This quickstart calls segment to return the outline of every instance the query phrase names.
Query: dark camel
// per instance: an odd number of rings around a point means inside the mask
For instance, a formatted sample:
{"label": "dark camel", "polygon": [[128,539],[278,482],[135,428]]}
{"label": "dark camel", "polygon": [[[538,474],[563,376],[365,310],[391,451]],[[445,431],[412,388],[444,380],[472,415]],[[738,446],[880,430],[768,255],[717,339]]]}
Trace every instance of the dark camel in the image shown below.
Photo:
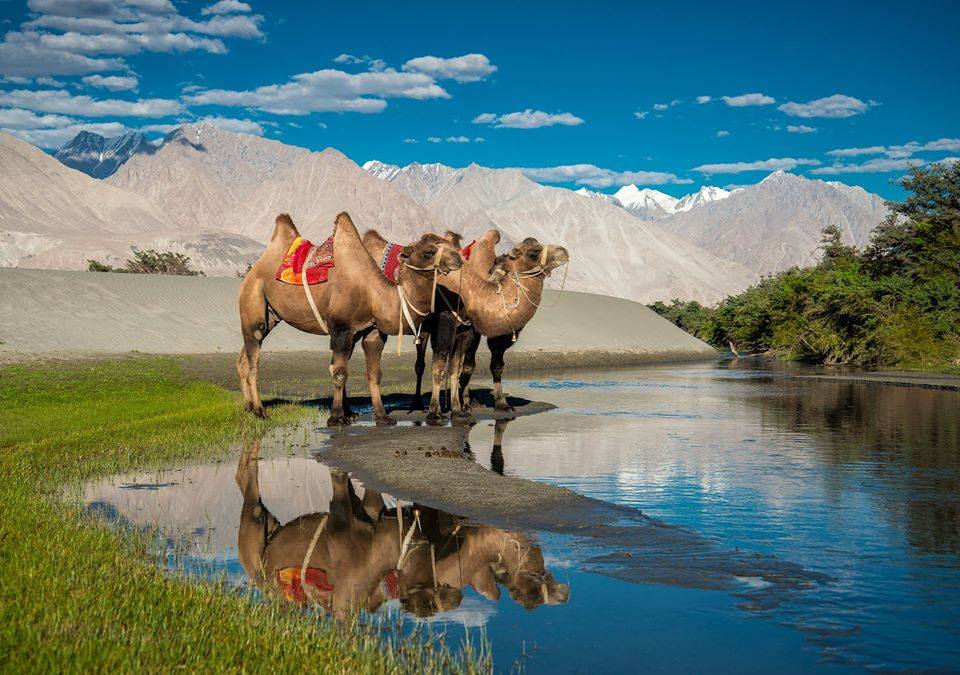
{"label": "dark camel", "polygon": [[[283,320],[302,331],[318,335],[329,334],[332,353],[330,370],[335,388],[328,425],[350,424],[344,405],[348,363],[357,342],[362,342],[375,418],[378,423],[394,423],[384,409],[380,390],[381,370],[380,361],[387,334],[412,334],[418,329],[429,309],[433,283],[433,268],[448,273],[460,268],[463,260],[445,239],[433,234],[425,234],[416,242],[404,247],[398,285],[383,277],[377,264],[364,248],[358,233],[348,214],[340,213],[335,220],[334,235],[335,266],[329,270],[327,282],[307,287],[325,326],[320,325],[307,300],[304,288],[275,280],[275,274],[292,242],[299,234],[290,217],[284,213],[277,217],[274,233],[265,251],[247,274],[241,286],[239,302],[241,330],[245,344],[236,363],[246,410],[265,416],[258,388],[258,367],[261,345],[271,330]],[[401,309],[405,297],[410,319],[406,320]]]}

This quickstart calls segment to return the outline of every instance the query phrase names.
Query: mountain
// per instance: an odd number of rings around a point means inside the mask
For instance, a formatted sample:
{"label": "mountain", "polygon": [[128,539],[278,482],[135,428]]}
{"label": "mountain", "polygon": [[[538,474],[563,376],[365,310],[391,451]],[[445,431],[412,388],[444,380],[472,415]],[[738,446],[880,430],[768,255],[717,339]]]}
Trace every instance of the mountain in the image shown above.
{"label": "mountain", "polygon": [[183,230],[208,229],[237,233],[263,243],[269,240],[277,213],[289,212],[306,237],[321,240],[330,233],[336,213],[347,210],[360,228],[379,228],[385,236],[408,242],[435,223],[423,207],[376,178],[334,149],[315,152],[268,139],[224,130],[209,124],[186,125],[170,133],[153,154],[135,156],[107,181],[137,193],[151,201]]}
{"label": "mountain", "polygon": [[634,185],[626,185],[619,189],[614,195],[626,210],[641,218],[657,220],[673,213],[679,200],[672,196],[659,191],[647,188],[641,189]]}
{"label": "mountain", "polygon": [[702,186],[698,192],[686,195],[677,202],[673,210],[675,212],[686,212],[710,202],[718,201],[726,198],[730,196],[731,192],[718,187],[708,186]]}
{"label": "mountain", "polygon": [[138,193],[152,202],[171,219],[185,228],[212,229],[239,231],[241,224],[231,221],[229,215],[239,203],[260,185],[310,153],[307,149],[287,145],[278,141],[227,131],[207,123],[185,125],[169,133],[154,153],[135,155],[107,180],[113,185]]}
{"label": "mountain", "polygon": [[214,232],[184,233],[154,205],[140,196],[74,170],[31,145],[0,131],[0,265],[66,269],[84,269],[89,258],[120,265],[129,258],[133,247],[180,251],[191,257],[195,267],[211,273],[231,274],[258,256],[263,247],[246,238]]}
{"label": "mountain", "polygon": [[831,223],[841,227],[844,241],[861,246],[867,242],[871,231],[888,213],[882,199],[857,187],[809,179],[793,174],[777,171],[756,184],[733,191],[721,200],[704,203],[687,211],[678,212],[657,223],[666,230],[721,257],[739,262],[757,274],[772,274],[796,265],[803,266],[814,264],[820,257],[818,249],[822,229]]}
{"label": "mountain", "polygon": [[[517,242],[528,236],[536,236],[541,242],[562,244],[570,250],[573,259],[569,267],[567,287],[645,302],[676,297],[693,298],[713,302],[748,285],[754,278],[740,265],[719,259],[660,228],[656,223],[642,222],[615,204],[560,188],[542,186],[529,180],[518,170],[485,168],[474,164],[462,169],[434,170],[427,177],[419,166],[387,172],[393,185],[409,196],[415,195],[445,226],[462,231],[470,239],[493,227],[501,231],[506,244]],[[438,173],[449,177],[444,181],[432,180]]]}
{"label": "mountain", "polygon": [[78,170],[94,178],[105,178],[116,172],[118,168],[136,154],[153,152],[154,148],[145,138],[142,133],[130,131],[122,135],[108,138],[88,131],[81,131],[70,141],[59,148],[54,157],[67,166]]}
{"label": "mountain", "polygon": [[612,204],[619,207],[623,208],[623,204],[613,195],[589,190],[585,188],[581,188],[575,191],[576,194],[593,199]]}

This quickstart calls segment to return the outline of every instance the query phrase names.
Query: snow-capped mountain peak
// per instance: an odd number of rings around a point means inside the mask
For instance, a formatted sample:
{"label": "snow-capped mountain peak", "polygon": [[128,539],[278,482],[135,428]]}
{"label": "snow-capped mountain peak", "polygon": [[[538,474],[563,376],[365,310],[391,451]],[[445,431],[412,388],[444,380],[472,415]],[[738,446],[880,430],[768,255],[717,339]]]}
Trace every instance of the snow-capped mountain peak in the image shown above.
{"label": "snow-capped mountain peak", "polygon": [[674,212],[684,212],[701,206],[707,203],[722,200],[730,196],[731,192],[718,187],[710,186],[702,186],[698,192],[687,195],[680,199],[674,208]]}
{"label": "snow-capped mountain peak", "polygon": [[613,195],[605,193],[593,191],[586,188],[581,188],[575,191],[576,194],[592,199],[615,205],[623,208],[623,205],[617,197]]}
{"label": "snow-capped mountain peak", "polygon": [[54,157],[67,166],[80,171],[95,178],[105,178],[111,175],[134,154],[153,151],[154,147],[146,141],[143,134],[139,132],[129,131],[119,136],[109,138],[89,131],[80,131],[74,138],[59,148]]}
{"label": "snow-capped mountain peak", "polygon": [[399,166],[382,162],[375,160],[371,160],[363,163],[362,168],[373,175],[388,182],[394,179],[402,170]]}

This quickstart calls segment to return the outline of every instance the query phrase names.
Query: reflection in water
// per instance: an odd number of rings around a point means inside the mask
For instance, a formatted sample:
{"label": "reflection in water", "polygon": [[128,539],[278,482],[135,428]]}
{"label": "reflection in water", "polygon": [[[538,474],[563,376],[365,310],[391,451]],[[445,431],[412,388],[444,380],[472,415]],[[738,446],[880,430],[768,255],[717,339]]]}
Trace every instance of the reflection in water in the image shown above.
{"label": "reflection in water", "polygon": [[542,550],[521,533],[472,523],[438,510],[416,505],[388,509],[381,493],[366,489],[360,499],[351,480],[343,472],[331,470],[333,493],[327,511],[303,514],[281,525],[261,499],[258,471],[260,440],[244,447],[235,478],[243,498],[238,537],[239,560],[250,579],[260,588],[291,601],[318,605],[340,617],[358,610],[373,612],[390,599],[398,600],[405,611],[422,618],[459,607],[463,598],[463,588],[468,585],[489,601],[500,598],[499,584],[507,589],[511,598],[527,609],[567,602],[569,587],[556,581],[544,565]]}

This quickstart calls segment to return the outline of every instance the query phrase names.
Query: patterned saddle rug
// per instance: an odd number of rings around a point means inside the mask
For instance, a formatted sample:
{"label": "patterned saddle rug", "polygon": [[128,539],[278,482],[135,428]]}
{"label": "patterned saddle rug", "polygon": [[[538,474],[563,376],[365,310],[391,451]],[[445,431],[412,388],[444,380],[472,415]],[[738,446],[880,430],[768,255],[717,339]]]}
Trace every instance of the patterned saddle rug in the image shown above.
{"label": "patterned saddle rug", "polygon": [[404,248],[403,245],[395,243],[388,243],[381,257],[379,265],[381,270],[386,277],[395,283],[399,283],[399,271],[401,263],[400,256]]}
{"label": "patterned saddle rug", "polygon": [[328,278],[328,270],[335,266],[334,259],[333,234],[326,241],[314,248],[311,242],[298,236],[292,243],[276,273],[276,279],[282,282],[297,285],[302,285],[302,276],[305,270],[307,285],[312,285],[326,282]]}

